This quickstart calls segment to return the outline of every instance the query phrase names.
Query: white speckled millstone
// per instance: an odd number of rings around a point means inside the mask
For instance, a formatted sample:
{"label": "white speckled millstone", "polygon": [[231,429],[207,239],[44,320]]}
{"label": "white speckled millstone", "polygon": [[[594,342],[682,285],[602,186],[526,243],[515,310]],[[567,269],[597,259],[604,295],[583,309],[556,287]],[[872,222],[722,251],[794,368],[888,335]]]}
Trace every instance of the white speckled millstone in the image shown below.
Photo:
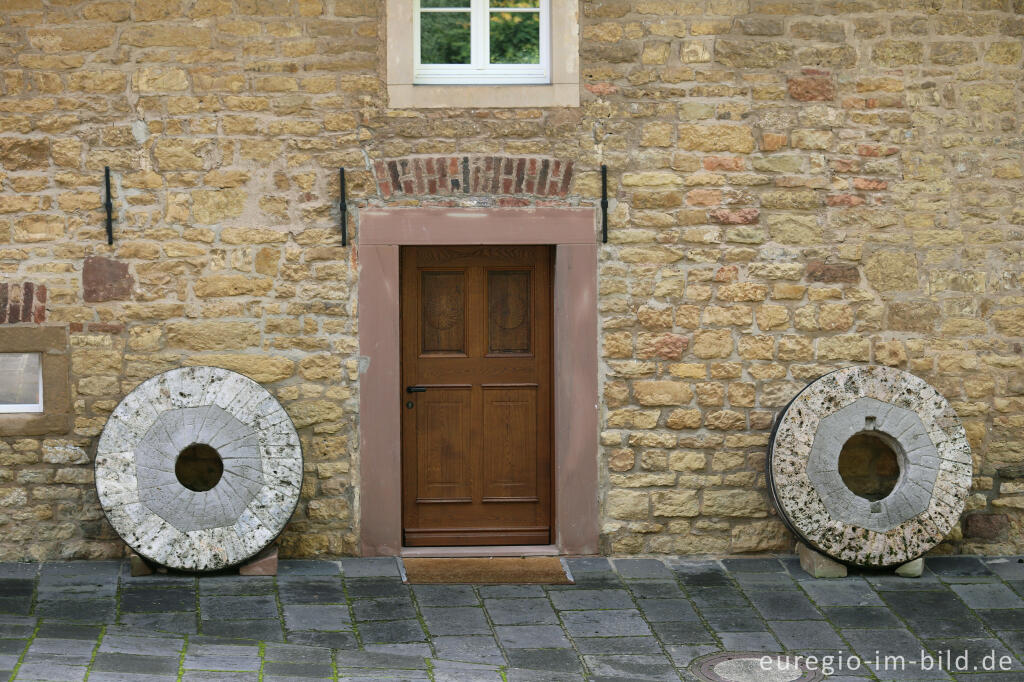
{"label": "white speckled millstone", "polygon": [[[216,570],[243,562],[266,548],[281,532],[297,506],[304,469],[299,438],[287,413],[266,389],[241,374],[217,367],[199,366],[171,370],[147,380],[126,396],[112,413],[100,436],[95,465],[95,479],[100,505],[117,534],[140,556],[173,569],[196,571]],[[191,444],[205,444],[216,450],[224,466],[221,478],[211,489],[197,493],[178,482],[174,467],[179,454]]]}
{"label": "white speckled millstone", "polygon": [[[885,567],[903,564],[917,558],[942,541],[958,521],[970,489],[972,474],[972,456],[963,425],[945,398],[919,377],[888,366],[866,366],[841,369],[823,376],[806,386],[789,404],[775,424],[767,461],[769,488],[784,521],[808,546],[845,563],[870,567]],[[851,493],[838,472],[838,459],[843,446],[852,436],[867,433],[882,439],[895,451],[901,473],[890,495],[873,503]]]}

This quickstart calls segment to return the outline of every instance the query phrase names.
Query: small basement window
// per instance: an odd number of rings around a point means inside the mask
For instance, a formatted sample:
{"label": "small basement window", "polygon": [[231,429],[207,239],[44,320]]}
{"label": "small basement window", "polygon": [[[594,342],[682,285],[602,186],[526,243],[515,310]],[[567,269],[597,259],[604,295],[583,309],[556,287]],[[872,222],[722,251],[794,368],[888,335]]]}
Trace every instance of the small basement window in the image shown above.
{"label": "small basement window", "polygon": [[43,388],[42,353],[0,353],[0,413],[43,413]]}

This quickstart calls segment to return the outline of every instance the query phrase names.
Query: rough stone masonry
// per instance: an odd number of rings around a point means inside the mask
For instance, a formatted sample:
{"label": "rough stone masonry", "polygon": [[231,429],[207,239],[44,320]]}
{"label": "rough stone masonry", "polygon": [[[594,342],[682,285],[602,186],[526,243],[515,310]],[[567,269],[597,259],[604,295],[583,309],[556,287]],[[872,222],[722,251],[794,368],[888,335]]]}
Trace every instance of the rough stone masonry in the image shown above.
{"label": "rough stone masonry", "polygon": [[[601,500],[603,551],[618,553],[714,553],[783,550],[793,545],[764,495],[764,457],[773,417],[804,384],[836,367],[870,362],[910,370],[941,391],[964,421],[974,456],[974,481],[964,520],[938,549],[945,552],[1024,552],[1024,85],[1022,0],[580,0],[581,107],[546,109],[389,109],[385,89],[384,2],[356,0],[0,0],[0,273],[5,326],[64,325],[69,331],[73,427],[69,433],[0,436],[0,530],[7,560],[111,557],[124,550],[99,510],[91,474],[96,437],[119,400],[146,377],[179,366],[214,365],[243,372],[272,391],[300,430],[307,470],[300,505],[282,538],[282,554],[305,557],[356,553],[359,467],[356,289],[360,249],[339,246],[337,168],[347,168],[354,235],[361,207],[427,205],[597,205],[600,164],[610,168],[610,242],[600,250]],[[112,168],[116,239],[107,247],[104,235],[103,166]]]}

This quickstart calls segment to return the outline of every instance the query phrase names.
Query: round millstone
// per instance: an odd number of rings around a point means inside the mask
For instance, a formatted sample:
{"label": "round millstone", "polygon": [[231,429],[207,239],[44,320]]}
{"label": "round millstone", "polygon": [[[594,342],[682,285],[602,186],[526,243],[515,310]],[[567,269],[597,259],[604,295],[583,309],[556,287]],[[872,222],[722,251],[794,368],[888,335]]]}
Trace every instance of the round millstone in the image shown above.
{"label": "round millstone", "polygon": [[[899,565],[919,557],[940,542],[957,523],[970,489],[972,474],[971,451],[961,422],[943,395],[920,378],[892,367],[867,366],[846,368],[824,375],[804,388],[781,413],[773,431],[767,463],[768,485],[783,520],[808,546],[841,561],[859,566],[880,567]],[[851,437],[866,433],[880,439],[895,452],[901,471],[894,489],[882,500],[870,501],[853,494],[841,477],[837,461],[844,445]]]}
{"label": "round millstone", "polygon": [[[181,570],[213,571],[240,563],[266,548],[279,535],[295,509],[301,488],[303,472],[300,442],[290,418],[274,397],[260,385],[238,373],[216,367],[200,366],[171,370],[147,380],[126,396],[112,413],[100,437],[96,459],[96,487],[101,506],[114,529],[137,554],[159,564]],[[209,479],[209,486],[185,485],[180,478],[179,457],[198,448],[206,454],[206,462],[218,465],[215,474],[200,472],[199,477]]]}
{"label": "round millstone", "polygon": [[696,678],[708,682],[816,682],[825,678],[821,670],[813,669],[803,661],[801,657],[753,652],[731,652],[714,654],[697,659],[690,668]]}

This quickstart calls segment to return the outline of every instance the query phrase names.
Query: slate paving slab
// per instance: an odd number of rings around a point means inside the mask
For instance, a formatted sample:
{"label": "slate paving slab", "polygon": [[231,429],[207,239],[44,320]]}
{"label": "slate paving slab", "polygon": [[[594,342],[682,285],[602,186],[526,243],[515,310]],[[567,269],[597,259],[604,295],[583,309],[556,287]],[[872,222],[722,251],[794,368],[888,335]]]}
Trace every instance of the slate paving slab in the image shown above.
{"label": "slate paving slab", "polygon": [[[861,655],[865,666],[828,679],[851,682],[876,674],[878,680],[961,679],[977,682],[1024,679],[1024,572],[1015,558],[929,557],[921,579],[905,579],[881,572],[854,571],[845,579],[815,580],[804,574],[793,557],[762,557],[713,560],[584,557],[567,560],[577,585],[404,585],[395,559],[346,559],[339,561],[283,561],[278,577],[156,575],[132,577],[121,562],[0,565],[0,675],[17,667],[16,679],[80,679],[141,682],[175,679],[182,664],[184,680],[275,680],[352,679],[515,680],[528,681],[693,679],[687,668],[696,657],[723,650]],[[917,660],[922,646],[926,652],[962,650],[975,657],[991,652],[1012,658],[1012,671],[952,674],[922,668]],[[885,655],[909,658],[905,670],[886,670]]]}

